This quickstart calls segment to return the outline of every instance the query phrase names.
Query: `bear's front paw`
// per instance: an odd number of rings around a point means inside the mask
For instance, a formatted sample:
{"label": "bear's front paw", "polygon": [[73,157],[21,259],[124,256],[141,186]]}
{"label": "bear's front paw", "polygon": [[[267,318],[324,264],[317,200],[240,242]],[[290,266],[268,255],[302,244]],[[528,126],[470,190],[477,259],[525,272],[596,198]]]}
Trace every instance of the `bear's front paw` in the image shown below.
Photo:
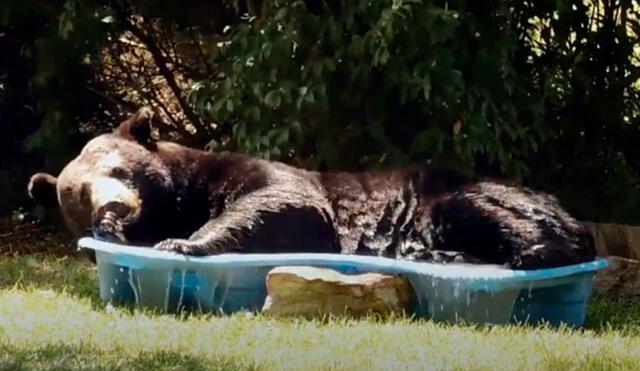
{"label": "bear's front paw", "polygon": [[185,255],[201,255],[199,246],[192,241],[187,240],[183,239],[167,239],[156,244],[153,248],[156,250],[167,251]]}

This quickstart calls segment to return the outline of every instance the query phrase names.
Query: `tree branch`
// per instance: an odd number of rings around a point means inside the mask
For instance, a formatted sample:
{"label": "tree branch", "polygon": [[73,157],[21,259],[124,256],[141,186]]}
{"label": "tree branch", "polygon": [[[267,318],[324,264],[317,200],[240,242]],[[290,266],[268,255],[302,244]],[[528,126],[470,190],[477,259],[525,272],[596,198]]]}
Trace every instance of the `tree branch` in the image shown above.
{"label": "tree branch", "polygon": [[114,8],[117,19],[142,43],[145,45],[152,57],[160,73],[166,81],[184,114],[194,127],[205,136],[211,132],[204,123],[188,104],[178,84],[172,71],[167,67],[168,62],[160,49],[154,41],[153,37],[137,26],[132,22],[130,14],[127,10],[129,4],[121,4],[121,2],[114,2]]}

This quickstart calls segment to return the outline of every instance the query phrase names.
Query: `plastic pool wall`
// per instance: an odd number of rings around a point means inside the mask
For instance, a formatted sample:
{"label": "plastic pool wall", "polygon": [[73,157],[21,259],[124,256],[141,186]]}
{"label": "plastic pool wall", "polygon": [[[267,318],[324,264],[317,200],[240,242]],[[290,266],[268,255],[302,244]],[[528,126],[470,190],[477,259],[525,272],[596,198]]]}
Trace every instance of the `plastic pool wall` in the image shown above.
{"label": "plastic pool wall", "polygon": [[231,313],[242,310],[260,311],[267,295],[265,282],[268,272],[275,267],[285,265],[306,265],[330,268],[345,274],[376,272],[402,275],[410,281],[416,297],[413,312],[416,316],[440,321],[488,324],[523,323],[548,323],[555,326],[564,325],[579,327],[584,323],[588,300],[591,294],[595,272],[608,266],[605,259],[570,266],[529,271],[510,270],[493,266],[466,266],[404,261],[380,257],[330,254],[230,254],[204,257],[190,257],[139,247],[117,245],[89,238],[79,240],[79,248],[95,249],[101,301],[121,305],[129,305],[168,312],[178,312],[184,310],[196,310],[208,312]]}

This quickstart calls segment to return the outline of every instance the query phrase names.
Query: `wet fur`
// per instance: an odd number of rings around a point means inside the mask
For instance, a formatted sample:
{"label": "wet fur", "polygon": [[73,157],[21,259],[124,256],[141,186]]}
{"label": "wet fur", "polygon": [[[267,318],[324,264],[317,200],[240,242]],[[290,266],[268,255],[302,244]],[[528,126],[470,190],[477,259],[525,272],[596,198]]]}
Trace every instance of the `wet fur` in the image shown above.
{"label": "wet fur", "polygon": [[[355,173],[318,173],[236,154],[213,155],[208,153],[184,149],[189,155],[169,156],[173,158],[188,157],[190,163],[199,165],[173,176],[186,181],[180,193],[181,209],[188,215],[200,215],[183,230],[198,229],[187,241],[175,240],[164,241],[155,247],[195,255],[203,255],[230,252],[337,252],[351,254],[367,254],[407,259],[502,264],[515,268],[527,269],[565,265],[592,260],[595,254],[592,238],[586,228],[566,213],[554,197],[526,189],[488,181],[474,182],[452,172],[415,167],[383,172]],[[197,205],[208,205],[208,211]]]}
{"label": "wet fur", "polygon": [[[96,236],[108,238],[115,235],[120,240],[189,255],[204,255],[231,252],[323,252],[376,255],[405,259],[451,262],[502,264],[513,268],[528,269],[566,265],[592,260],[595,255],[594,243],[587,229],[564,211],[554,197],[527,189],[491,181],[475,181],[451,172],[416,166],[386,171],[358,173],[336,172],[314,172],[238,154],[213,154],[166,142],[156,142],[150,139],[150,113],[141,110],[111,133],[95,138],[87,144],[80,155],[65,167],[58,179],[42,172],[33,176],[29,188],[31,195],[46,204],[57,204],[55,186],[65,219],[76,234],[81,236],[90,227]],[[122,205],[105,204],[98,209],[89,201],[98,184],[105,176],[122,182],[130,191],[127,200],[135,195],[135,217],[120,217]],[[97,165],[108,154],[123,164],[119,167],[104,169]]]}

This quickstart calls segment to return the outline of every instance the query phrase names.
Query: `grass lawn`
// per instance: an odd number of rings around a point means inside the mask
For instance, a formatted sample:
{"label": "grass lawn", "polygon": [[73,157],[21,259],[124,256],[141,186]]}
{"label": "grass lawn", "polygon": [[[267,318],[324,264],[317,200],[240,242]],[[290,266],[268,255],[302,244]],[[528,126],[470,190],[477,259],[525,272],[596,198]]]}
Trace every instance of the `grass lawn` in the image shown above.
{"label": "grass lawn", "polygon": [[343,369],[358,370],[453,369],[469,370],[524,369],[581,370],[640,369],[640,302],[619,302],[599,297],[591,303],[587,328],[581,331],[536,327],[496,326],[492,327],[443,325],[424,320],[412,320],[407,318],[354,320],[335,318],[312,321],[288,319],[274,319],[246,313],[229,316],[194,315],[180,316],[106,307],[99,301],[95,268],[89,263],[72,258],[58,258],[47,255],[29,255],[14,258],[0,257],[0,369],[269,369]]}

